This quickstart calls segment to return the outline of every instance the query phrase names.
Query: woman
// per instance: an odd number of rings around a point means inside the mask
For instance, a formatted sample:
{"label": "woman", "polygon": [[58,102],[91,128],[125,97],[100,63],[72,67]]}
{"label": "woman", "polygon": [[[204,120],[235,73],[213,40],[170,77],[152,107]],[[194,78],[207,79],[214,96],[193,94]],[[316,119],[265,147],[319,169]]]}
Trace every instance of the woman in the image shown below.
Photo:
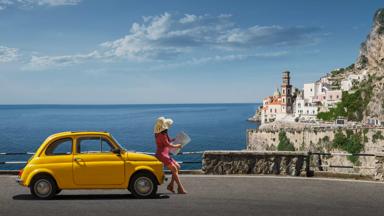
{"label": "woman", "polygon": [[173,119],[167,119],[163,117],[159,117],[156,122],[154,128],[155,137],[157,146],[156,154],[155,155],[172,173],[172,177],[171,181],[167,187],[167,189],[173,193],[175,193],[174,188],[174,182],[176,182],[178,189],[178,194],[185,194],[187,193],[180,181],[178,174],[179,168],[180,170],[180,165],[174,160],[170,157],[169,152],[169,148],[181,148],[181,144],[173,144],[170,142],[175,141],[169,138],[168,134],[168,130],[173,124]]}

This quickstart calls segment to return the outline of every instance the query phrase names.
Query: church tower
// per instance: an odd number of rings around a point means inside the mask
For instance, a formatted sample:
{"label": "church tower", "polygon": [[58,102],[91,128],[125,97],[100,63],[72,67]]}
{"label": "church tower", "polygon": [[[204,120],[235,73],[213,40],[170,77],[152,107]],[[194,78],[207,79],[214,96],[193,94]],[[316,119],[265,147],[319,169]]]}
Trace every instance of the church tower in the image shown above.
{"label": "church tower", "polygon": [[293,112],[292,103],[293,105],[292,90],[292,86],[290,83],[290,72],[288,71],[284,71],[282,74],[281,96],[282,112],[285,113],[289,114]]}

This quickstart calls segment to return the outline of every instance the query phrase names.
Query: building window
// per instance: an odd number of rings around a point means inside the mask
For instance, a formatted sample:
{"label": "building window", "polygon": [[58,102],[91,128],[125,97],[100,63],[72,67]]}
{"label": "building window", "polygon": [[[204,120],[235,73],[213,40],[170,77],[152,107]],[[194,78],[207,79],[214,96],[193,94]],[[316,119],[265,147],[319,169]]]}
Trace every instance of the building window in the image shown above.
{"label": "building window", "polygon": [[332,99],[332,94],[330,97],[331,101]]}
{"label": "building window", "polygon": [[290,98],[287,98],[287,103],[290,103]]}
{"label": "building window", "polygon": [[285,103],[285,98],[283,98],[283,103]]}
{"label": "building window", "polygon": [[283,88],[282,93],[285,94],[285,89],[284,90]]}
{"label": "building window", "polygon": [[270,113],[272,113],[272,108],[270,108]]}
{"label": "building window", "polygon": [[339,95],[337,95],[336,98],[339,99]]}
{"label": "building window", "polygon": [[310,91],[312,92],[313,91],[311,87]]}
{"label": "building window", "polygon": [[277,113],[277,109],[275,107],[275,113]]}

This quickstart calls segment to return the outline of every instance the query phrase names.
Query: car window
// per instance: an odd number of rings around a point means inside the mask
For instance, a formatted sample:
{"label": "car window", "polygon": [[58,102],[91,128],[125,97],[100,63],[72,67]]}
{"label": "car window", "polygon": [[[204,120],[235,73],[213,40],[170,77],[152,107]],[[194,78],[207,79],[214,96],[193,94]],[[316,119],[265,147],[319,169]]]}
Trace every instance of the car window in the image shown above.
{"label": "car window", "polygon": [[68,155],[72,154],[72,139],[70,138],[64,138],[66,139],[61,139],[54,142],[49,145],[45,152],[45,154],[50,156],[53,155]]}
{"label": "car window", "polygon": [[81,138],[78,140],[77,151],[79,153],[95,153],[106,152],[110,152],[114,149],[113,147],[108,140],[105,139],[100,137],[87,137],[85,138]]}

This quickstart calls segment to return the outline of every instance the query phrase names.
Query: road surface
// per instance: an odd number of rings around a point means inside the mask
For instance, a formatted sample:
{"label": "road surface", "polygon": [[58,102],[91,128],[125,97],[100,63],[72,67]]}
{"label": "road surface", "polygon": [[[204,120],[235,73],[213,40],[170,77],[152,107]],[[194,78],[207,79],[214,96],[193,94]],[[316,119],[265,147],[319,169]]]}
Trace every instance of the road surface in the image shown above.
{"label": "road surface", "polygon": [[184,195],[170,194],[165,189],[165,185],[161,186],[159,191],[160,195],[156,199],[142,200],[135,199],[125,190],[62,191],[54,200],[43,201],[33,199],[28,189],[17,185],[14,176],[0,176],[0,216],[17,215],[69,216],[128,215],[132,216],[141,215],[152,215],[156,216],[163,215],[171,216],[178,215],[218,215],[222,216],[231,215],[320,215],[384,215],[384,183],[327,180],[325,179],[266,176],[217,176],[183,175],[182,180],[190,194]]}

